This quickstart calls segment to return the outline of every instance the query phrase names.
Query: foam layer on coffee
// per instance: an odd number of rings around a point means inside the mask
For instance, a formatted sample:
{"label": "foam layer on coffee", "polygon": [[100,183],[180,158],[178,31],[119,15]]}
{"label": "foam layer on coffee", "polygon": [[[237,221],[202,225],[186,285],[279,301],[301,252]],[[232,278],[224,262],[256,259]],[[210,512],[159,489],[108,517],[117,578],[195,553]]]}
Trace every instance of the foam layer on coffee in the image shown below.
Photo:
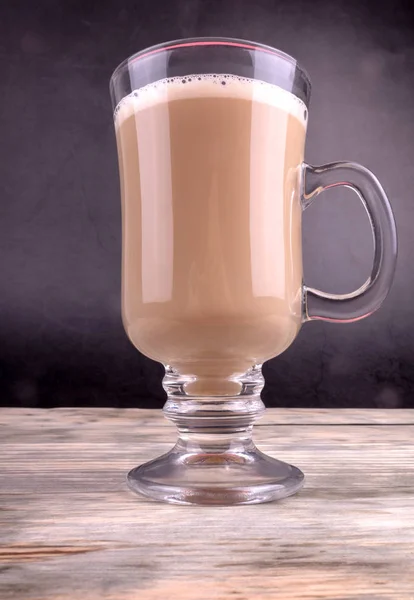
{"label": "foam layer on coffee", "polygon": [[226,74],[209,74],[207,75],[193,75],[185,77],[177,77],[164,79],[148,85],[136,90],[121,100],[114,112],[115,123],[119,126],[126,118],[139,111],[155,105],[182,99],[202,97],[207,98],[219,97],[238,98],[268,104],[292,114],[305,126],[307,118],[307,110],[304,102],[294,95],[275,85],[260,81]]}

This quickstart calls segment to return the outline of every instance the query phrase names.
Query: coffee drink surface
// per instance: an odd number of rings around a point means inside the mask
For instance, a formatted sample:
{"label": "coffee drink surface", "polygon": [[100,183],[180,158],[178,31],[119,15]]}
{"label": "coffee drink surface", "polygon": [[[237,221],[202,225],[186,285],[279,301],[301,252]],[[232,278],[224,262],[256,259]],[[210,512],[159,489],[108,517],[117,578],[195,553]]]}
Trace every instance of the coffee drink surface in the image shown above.
{"label": "coffee drink surface", "polygon": [[123,221],[123,318],[126,330],[133,344],[146,355],[176,368],[180,373],[198,377],[191,391],[200,394],[224,394],[233,392],[229,378],[280,353],[289,346],[300,328],[302,316],[302,259],[301,240],[300,171],[303,158],[306,128],[306,107],[297,97],[278,87],[258,81],[217,74],[163,80],[136,91],[122,100],[114,112],[120,168]]}

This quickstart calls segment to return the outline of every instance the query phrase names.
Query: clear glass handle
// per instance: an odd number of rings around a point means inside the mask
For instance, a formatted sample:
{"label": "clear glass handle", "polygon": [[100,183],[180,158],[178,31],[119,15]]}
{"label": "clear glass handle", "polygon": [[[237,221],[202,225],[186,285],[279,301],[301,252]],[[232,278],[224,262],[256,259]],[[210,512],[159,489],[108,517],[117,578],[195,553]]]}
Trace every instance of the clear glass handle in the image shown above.
{"label": "clear glass handle", "polygon": [[387,295],[391,285],[396,265],[397,251],[397,238],[395,222],[389,201],[380,183],[374,174],[366,168],[356,163],[346,162],[337,162],[316,167],[303,163],[302,184],[302,206],[305,210],[320,193],[332,187],[345,186],[355,191],[366,209],[370,220],[374,242],[374,257],[371,275],[361,287],[352,293],[338,295],[326,293],[304,285],[304,321],[319,320],[344,323],[358,320],[367,317],[379,308]]}

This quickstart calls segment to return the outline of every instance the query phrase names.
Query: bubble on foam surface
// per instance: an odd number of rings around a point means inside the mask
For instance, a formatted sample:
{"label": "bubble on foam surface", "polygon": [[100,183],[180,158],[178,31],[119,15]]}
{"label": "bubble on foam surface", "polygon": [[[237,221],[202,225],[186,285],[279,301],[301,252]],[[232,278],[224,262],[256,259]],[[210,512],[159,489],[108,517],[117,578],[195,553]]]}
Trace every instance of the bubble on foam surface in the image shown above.
{"label": "bubble on foam surface", "polygon": [[228,74],[195,74],[183,77],[166,78],[147,85],[132,92],[121,100],[114,111],[114,118],[117,125],[121,124],[124,119],[139,111],[152,106],[174,100],[201,97],[216,97],[243,98],[268,104],[289,112],[305,125],[307,120],[307,108],[303,101],[293,94],[275,85],[261,81]]}

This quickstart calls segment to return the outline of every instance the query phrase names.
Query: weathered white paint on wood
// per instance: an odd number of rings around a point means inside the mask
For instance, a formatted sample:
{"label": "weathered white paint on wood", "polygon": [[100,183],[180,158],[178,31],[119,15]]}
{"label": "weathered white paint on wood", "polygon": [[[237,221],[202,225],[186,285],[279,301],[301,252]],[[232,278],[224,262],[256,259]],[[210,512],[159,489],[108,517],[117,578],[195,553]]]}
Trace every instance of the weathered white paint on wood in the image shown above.
{"label": "weathered white paint on wood", "polygon": [[49,410],[1,409],[0,416],[0,600],[236,600],[406,600],[414,598],[414,411],[287,410],[271,409],[255,428],[255,438],[262,450],[301,467],[308,478],[301,494],[277,503],[236,507],[182,507],[155,503],[132,494],[125,485],[126,470],[169,449],[176,435],[173,427],[163,419],[161,411],[98,409],[59,409]]}

